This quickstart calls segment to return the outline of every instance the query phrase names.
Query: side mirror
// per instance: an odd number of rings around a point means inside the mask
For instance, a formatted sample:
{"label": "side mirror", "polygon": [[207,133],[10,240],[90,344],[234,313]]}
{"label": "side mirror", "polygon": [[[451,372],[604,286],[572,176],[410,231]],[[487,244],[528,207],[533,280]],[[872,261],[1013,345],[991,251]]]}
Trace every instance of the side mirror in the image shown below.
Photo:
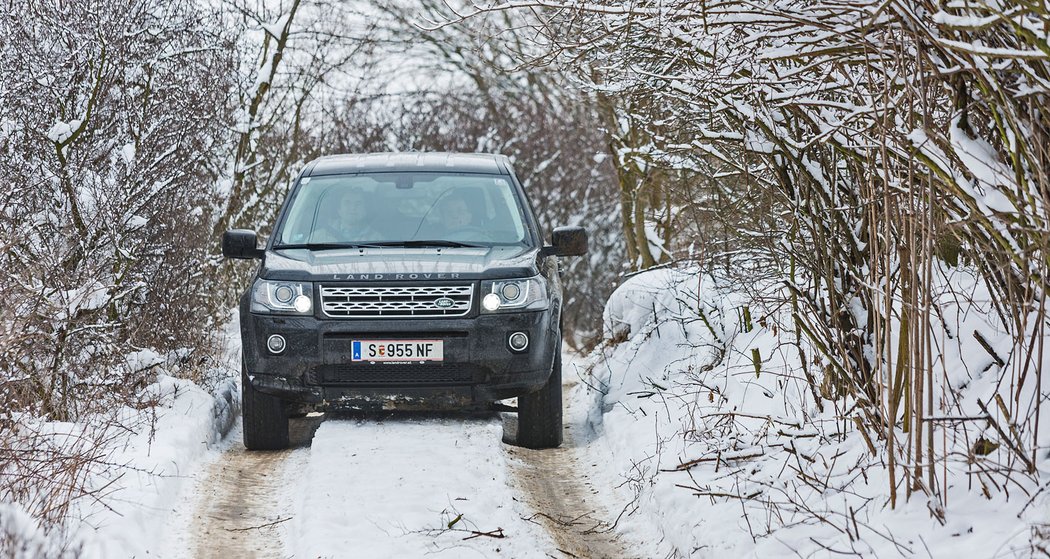
{"label": "side mirror", "polygon": [[243,229],[233,229],[224,233],[222,240],[222,253],[224,257],[238,259],[247,259],[262,258],[264,250],[257,248],[257,235],[254,231]]}
{"label": "side mirror", "polygon": [[580,256],[585,254],[588,250],[588,238],[586,230],[582,227],[572,226],[570,227],[559,227],[554,229],[552,236],[552,246],[543,247],[542,252],[545,255],[564,256]]}

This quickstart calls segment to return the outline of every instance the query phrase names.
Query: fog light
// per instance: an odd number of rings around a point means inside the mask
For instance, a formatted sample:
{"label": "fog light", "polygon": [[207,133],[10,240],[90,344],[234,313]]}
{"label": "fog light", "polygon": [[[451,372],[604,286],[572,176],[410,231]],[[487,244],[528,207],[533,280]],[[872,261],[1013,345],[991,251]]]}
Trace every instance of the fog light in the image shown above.
{"label": "fog light", "polygon": [[508,342],[512,350],[520,352],[526,349],[529,343],[529,337],[523,332],[516,332],[510,335]]}
{"label": "fog light", "polygon": [[278,354],[282,353],[286,347],[286,341],[284,337],[280,335],[274,334],[267,339],[267,347],[271,353]]}
{"label": "fog light", "polygon": [[494,293],[490,293],[483,298],[482,303],[483,308],[488,311],[494,311],[498,309],[501,304],[500,297]]}

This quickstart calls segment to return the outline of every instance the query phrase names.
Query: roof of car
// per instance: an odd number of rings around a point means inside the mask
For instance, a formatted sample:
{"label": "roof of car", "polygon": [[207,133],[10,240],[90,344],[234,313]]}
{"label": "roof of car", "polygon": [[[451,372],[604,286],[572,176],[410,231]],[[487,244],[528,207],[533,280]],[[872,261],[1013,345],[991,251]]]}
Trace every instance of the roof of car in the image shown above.
{"label": "roof of car", "polygon": [[309,176],[370,172],[433,172],[438,171],[489,174],[509,174],[510,163],[504,155],[495,154],[431,152],[406,152],[398,153],[345,154],[326,156],[315,160],[306,167],[305,174]]}

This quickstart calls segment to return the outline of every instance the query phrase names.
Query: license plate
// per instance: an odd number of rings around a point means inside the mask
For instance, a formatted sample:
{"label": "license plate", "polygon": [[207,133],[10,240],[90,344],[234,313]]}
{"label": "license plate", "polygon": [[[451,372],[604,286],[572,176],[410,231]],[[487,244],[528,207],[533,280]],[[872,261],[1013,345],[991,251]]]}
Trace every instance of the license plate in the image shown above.
{"label": "license plate", "polygon": [[401,362],[443,361],[443,340],[353,340],[352,345],[352,361],[356,362],[365,361],[403,361]]}

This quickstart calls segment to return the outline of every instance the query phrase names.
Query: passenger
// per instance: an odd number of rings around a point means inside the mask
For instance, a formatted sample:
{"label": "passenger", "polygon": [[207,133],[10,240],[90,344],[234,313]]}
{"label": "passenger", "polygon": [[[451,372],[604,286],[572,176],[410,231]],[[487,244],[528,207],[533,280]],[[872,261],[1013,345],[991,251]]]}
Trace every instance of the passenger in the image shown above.
{"label": "passenger", "polygon": [[473,222],[473,214],[467,201],[464,196],[455,194],[447,197],[442,200],[439,209],[441,224],[446,235],[476,229],[476,225]]}

